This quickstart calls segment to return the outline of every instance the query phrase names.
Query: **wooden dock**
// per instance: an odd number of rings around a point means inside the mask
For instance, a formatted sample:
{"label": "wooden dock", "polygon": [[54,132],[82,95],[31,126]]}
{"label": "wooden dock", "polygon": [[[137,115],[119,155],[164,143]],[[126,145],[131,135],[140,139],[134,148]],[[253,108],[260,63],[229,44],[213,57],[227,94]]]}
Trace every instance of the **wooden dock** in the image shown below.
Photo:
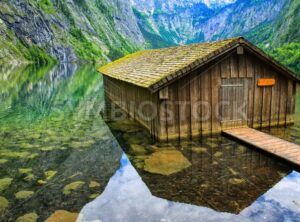
{"label": "wooden dock", "polygon": [[300,166],[300,146],[296,144],[289,142],[268,134],[262,132],[254,129],[244,127],[246,128],[239,128],[227,130],[222,131],[224,134],[237,139],[243,142],[262,150],[267,152],[278,157],[286,160],[296,165]]}

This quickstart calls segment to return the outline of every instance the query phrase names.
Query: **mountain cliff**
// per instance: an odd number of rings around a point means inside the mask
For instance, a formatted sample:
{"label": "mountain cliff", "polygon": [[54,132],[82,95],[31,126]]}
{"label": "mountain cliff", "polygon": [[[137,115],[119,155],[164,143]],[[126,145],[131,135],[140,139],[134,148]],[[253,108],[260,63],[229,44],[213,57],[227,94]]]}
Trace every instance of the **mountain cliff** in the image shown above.
{"label": "mountain cliff", "polygon": [[297,0],[252,0],[218,1],[192,0],[187,1],[171,0],[166,1],[160,0],[132,0],[135,15],[138,19],[139,26],[148,44],[155,47],[160,47],[174,45],[216,40],[236,36],[244,36],[257,45],[271,54],[277,59],[300,73],[300,69],[298,63],[300,57],[299,52],[300,33],[299,29],[300,19],[300,2]]}
{"label": "mountain cliff", "polygon": [[289,8],[292,1],[286,0],[242,0],[222,2],[212,8],[211,5],[201,0],[192,0],[183,2],[178,0],[168,0],[170,1],[156,0],[149,1],[143,0],[134,0],[133,6],[140,25],[145,30],[150,31],[163,39],[168,43],[179,44],[184,44],[194,42],[208,41],[235,36],[240,35],[247,35],[255,41],[255,36],[250,34],[264,27],[269,26],[276,22],[278,18],[284,15],[284,11]]}
{"label": "mountain cliff", "polygon": [[143,45],[144,39],[142,34],[136,22],[130,3],[120,0],[95,0],[91,1],[79,0],[0,0],[0,60],[4,62],[33,60],[41,63],[50,61],[54,59],[64,62],[72,62],[80,60],[91,61],[104,61],[117,58],[125,54],[136,50]]}

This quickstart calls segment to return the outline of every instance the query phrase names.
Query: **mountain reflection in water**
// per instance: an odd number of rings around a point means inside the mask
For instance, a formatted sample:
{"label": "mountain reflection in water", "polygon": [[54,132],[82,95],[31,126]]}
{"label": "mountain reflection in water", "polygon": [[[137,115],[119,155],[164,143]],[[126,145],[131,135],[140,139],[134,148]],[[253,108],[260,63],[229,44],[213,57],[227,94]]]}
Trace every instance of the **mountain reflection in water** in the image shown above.
{"label": "mountain reflection in water", "polygon": [[101,108],[103,104],[103,92],[101,76],[95,70],[93,66],[78,66],[74,64],[61,64],[54,67],[37,67],[32,65],[24,67],[0,67],[0,221],[29,221],[28,217],[33,221],[43,221],[49,217],[56,211],[61,210],[78,213],[83,206],[97,196],[101,194],[110,178],[119,167],[119,161],[122,154],[122,150],[99,114]]}
{"label": "mountain reflection in water", "polygon": [[300,174],[296,172],[291,173],[280,181],[272,188],[260,197],[252,204],[237,215],[228,213],[217,212],[209,208],[175,202],[170,201],[153,196],[150,191],[124,153],[121,160],[121,166],[115,174],[110,180],[102,195],[84,207],[81,212],[77,222],[92,221],[115,222],[132,222],[149,221],[180,222],[193,221],[204,222],[215,221],[230,222],[264,221],[275,222],[290,221],[298,222],[300,217]]}

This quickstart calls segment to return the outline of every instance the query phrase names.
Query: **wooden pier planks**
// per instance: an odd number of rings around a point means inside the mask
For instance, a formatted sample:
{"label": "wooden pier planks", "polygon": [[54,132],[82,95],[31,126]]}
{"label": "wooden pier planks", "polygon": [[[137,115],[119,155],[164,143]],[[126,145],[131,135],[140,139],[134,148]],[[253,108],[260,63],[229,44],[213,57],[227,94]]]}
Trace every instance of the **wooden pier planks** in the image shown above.
{"label": "wooden pier planks", "polygon": [[244,142],[278,157],[279,157],[299,166],[300,166],[300,145],[295,144],[278,138],[268,134],[259,131],[254,129],[245,127],[246,128],[238,128],[234,129],[224,130],[223,133]]}

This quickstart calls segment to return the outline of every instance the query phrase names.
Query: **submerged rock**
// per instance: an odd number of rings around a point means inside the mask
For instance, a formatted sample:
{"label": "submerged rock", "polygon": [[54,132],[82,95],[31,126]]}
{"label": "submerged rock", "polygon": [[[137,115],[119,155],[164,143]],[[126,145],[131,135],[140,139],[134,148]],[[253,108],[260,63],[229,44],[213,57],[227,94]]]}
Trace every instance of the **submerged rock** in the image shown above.
{"label": "submerged rock", "polygon": [[277,171],[278,175],[282,178],[284,178],[287,174],[283,172],[279,171]]}
{"label": "submerged rock", "polygon": [[212,165],[216,165],[215,166],[220,164],[216,161],[214,161],[213,160]]}
{"label": "submerged rock", "polygon": [[20,174],[28,174],[32,172],[32,168],[19,168],[18,171]]}
{"label": "submerged rock", "polygon": [[28,135],[27,138],[30,139],[34,140],[39,139],[41,135],[38,133],[35,133]]}
{"label": "submerged rock", "polygon": [[211,142],[207,142],[206,144],[211,148],[217,148],[218,146],[218,144]]}
{"label": "submerged rock", "polygon": [[203,147],[192,147],[191,151],[192,149],[192,153],[193,152],[201,154],[206,153],[207,153],[207,148]]}
{"label": "submerged rock", "polygon": [[35,179],[35,175],[31,173],[27,175],[24,179],[24,180],[29,182],[30,181],[31,181]]}
{"label": "submerged rock", "polygon": [[63,210],[58,210],[54,212],[49,218],[44,221],[47,222],[76,222],[77,219],[79,215],[78,213],[74,213]]}
{"label": "submerged rock", "polygon": [[95,181],[91,181],[89,185],[89,188],[93,188],[100,187],[100,184],[99,183]]}
{"label": "submerged rock", "polygon": [[10,185],[13,179],[11,178],[2,178],[4,179],[0,179],[0,192],[1,192],[7,189]]}
{"label": "submerged rock", "polygon": [[39,156],[39,154],[37,153],[32,153],[34,154],[30,154],[27,158],[29,159],[33,159]]}
{"label": "submerged rock", "polygon": [[187,140],[183,140],[185,141],[180,141],[180,146],[183,147],[188,147],[196,145],[195,144],[195,142]]}
{"label": "submerged rock", "polygon": [[207,182],[203,183],[205,184],[201,184],[201,188],[205,188],[203,189],[209,188],[209,183]]}
{"label": "submerged rock", "polygon": [[0,164],[4,164],[8,162],[8,160],[6,159],[0,159]]}
{"label": "submerged rock", "polygon": [[163,151],[158,151],[152,154],[149,158],[145,160],[145,164],[144,169],[146,172],[164,175],[170,175],[179,172],[188,167],[192,164],[186,159],[182,153],[176,150],[161,150]]}
{"label": "submerged rock", "polygon": [[231,207],[232,208],[236,210],[238,212],[242,211],[241,210],[239,205],[238,202],[232,200],[232,201],[229,202],[229,204]]}
{"label": "submerged rock", "polygon": [[238,185],[246,182],[245,179],[233,178],[231,178],[231,180],[230,178],[228,182],[233,185]]}
{"label": "submerged rock", "polygon": [[237,176],[239,173],[234,170],[235,169],[230,168],[228,169],[229,171],[232,175]]}
{"label": "submerged rock", "polygon": [[60,148],[54,147],[42,147],[40,150],[44,152],[48,152],[59,149]]}
{"label": "submerged rock", "polygon": [[23,143],[19,145],[21,149],[29,149],[36,148],[39,146],[32,144],[27,143]]}
{"label": "submerged rock", "polygon": [[44,174],[46,178],[46,180],[49,180],[53,178],[57,173],[57,171],[50,170],[45,172],[44,173]]}
{"label": "submerged rock", "polygon": [[16,222],[36,222],[38,218],[38,215],[35,213],[29,213],[27,214],[26,214],[23,216],[17,218]]}
{"label": "submerged rock", "polygon": [[47,184],[47,181],[42,180],[38,180],[37,182],[39,185],[43,185]]}
{"label": "submerged rock", "polygon": [[0,196],[0,214],[2,214],[7,208],[9,204],[8,200],[4,197]]}
{"label": "submerged rock", "polygon": [[33,196],[34,192],[32,191],[20,191],[15,194],[16,199],[26,199],[32,196]]}
{"label": "submerged rock", "polygon": [[130,146],[129,153],[132,155],[145,155],[147,152],[144,146],[136,144],[131,144]]}
{"label": "submerged rock", "polygon": [[90,199],[94,199],[100,195],[100,193],[93,193],[95,194],[91,194],[89,197]]}
{"label": "submerged rock", "polygon": [[87,140],[85,141],[73,141],[70,143],[70,147],[74,148],[75,149],[89,148],[93,146],[95,143],[95,141],[93,140]]}
{"label": "submerged rock", "polygon": [[114,130],[119,131],[126,133],[132,133],[137,132],[141,130],[139,124],[138,126],[135,122],[128,120],[123,120],[125,121],[120,121],[112,123],[109,124],[109,127]]}
{"label": "submerged rock", "polygon": [[135,167],[139,169],[143,169],[145,164],[143,159],[139,159],[135,158],[134,160],[133,158],[133,162],[132,160],[134,167]]}
{"label": "submerged rock", "polygon": [[207,138],[207,141],[212,142],[218,142],[222,139],[220,138],[214,137],[211,137]]}
{"label": "submerged rock", "polygon": [[222,156],[223,154],[223,153],[218,151],[218,153],[217,151],[214,155],[214,157],[218,158]]}
{"label": "submerged rock", "polygon": [[132,134],[134,133],[126,133],[123,135],[123,139],[127,142],[125,143],[132,144],[150,144],[150,140],[144,135],[140,133]]}
{"label": "submerged rock", "polygon": [[73,191],[74,191],[82,187],[85,183],[86,182],[81,181],[78,181],[71,183],[67,185],[63,188],[63,194],[68,195]]}
{"label": "submerged rock", "polygon": [[38,156],[40,155],[37,153],[31,153],[26,151],[22,152],[13,152],[15,151],[4,150],[4,151],[0,153],[1,158],[2,157],[11,158],[20,158],[33,159]]}
{"label": "submerged rock", "polygon": [[241,154],[246,152],[247,148],[244,146],[239,146],[237,149],[238,153],[240,153]]}

